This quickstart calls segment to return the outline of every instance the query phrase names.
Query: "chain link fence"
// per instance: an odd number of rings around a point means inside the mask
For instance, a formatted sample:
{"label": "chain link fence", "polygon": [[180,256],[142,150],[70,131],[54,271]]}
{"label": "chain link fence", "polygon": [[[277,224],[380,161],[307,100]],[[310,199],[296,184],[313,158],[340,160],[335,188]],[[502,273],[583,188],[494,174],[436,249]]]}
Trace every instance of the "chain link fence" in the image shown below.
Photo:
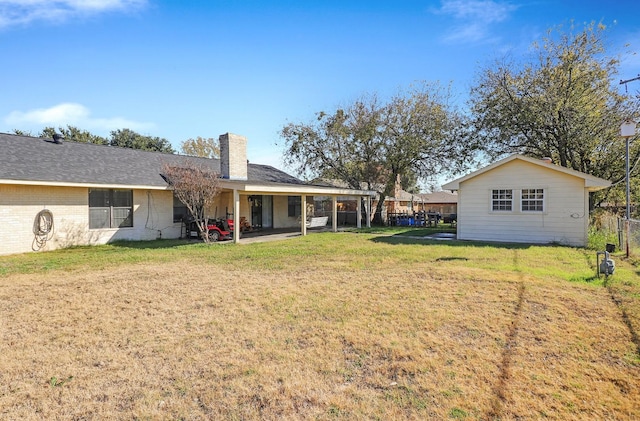
{"label": "chain link fence", "polygon": [[[604,250],[607,244],[615,244],[617,250],[626,251],[627,245],[627,241],[626,218],[611,214],[599,214],[596,218],[592,218],[590,229],[589,244],[589,248],[597,250]],[[640,256],[640,220],[634,219],[629,219],[629,226],[628,243],[629,249],[629,255]]]}
{"label": "chain link fence", "polygon": [[[629,252],[630,255],[639,256],[640,254],[640,220],[630,219],[629,224],[628,242]],[[627,236],[625,224],[626,220],[625,218],[618,218],[619,242],[619,246],[621,250],[626,250],[627,244]]]}

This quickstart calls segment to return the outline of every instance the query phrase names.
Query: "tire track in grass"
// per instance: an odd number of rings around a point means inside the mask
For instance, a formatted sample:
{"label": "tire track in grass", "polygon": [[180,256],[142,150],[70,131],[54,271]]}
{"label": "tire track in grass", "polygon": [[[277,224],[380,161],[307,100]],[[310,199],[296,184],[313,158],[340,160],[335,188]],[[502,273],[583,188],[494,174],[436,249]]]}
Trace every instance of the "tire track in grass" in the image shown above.
{"label": "tire track in grass", "polygon": [[486,417],[489,419],[500,419],[503,406],[506,400],[506,391],[511,375],[512,358],[515,352],[515,348],[517,344],[519,327],[521,318],[522,306],[524,301],[525,291],[525,284],[521,280],[518,289],[518,296],[516,306],[513,313],[513,320],[510,327],[502,353],[502,357],[499,369],[499,374],[497,383],[494,388],[493,392],[495,396],[490,410]]}
{"label": "tire track in grass", "polygon": [[605,285],[612,301],[620,312],[622,321],[628,329],[630,333],[632,342],[636,345],[636,353],[639,358],[640,356],[640,336],[635,328],[633,323],[632,318],[627,311],[625,304],[622,297],[618,295],[617,291],[613,287],[610,280],[605,279],[604,285]]}

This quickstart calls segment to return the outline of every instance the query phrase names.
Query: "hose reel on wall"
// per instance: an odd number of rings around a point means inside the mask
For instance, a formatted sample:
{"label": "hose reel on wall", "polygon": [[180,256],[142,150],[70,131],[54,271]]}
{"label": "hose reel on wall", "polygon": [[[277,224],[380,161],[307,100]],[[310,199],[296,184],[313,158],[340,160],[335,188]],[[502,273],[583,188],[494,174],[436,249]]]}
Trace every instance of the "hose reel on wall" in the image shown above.
{"label": "hose reel on wall", "polygon": [[31,248],[35,251],[41,250],[52,237],[53,236],[54,220],[52,212],[47,209],[43,209],[36,215],[33,226],[34,240]]}

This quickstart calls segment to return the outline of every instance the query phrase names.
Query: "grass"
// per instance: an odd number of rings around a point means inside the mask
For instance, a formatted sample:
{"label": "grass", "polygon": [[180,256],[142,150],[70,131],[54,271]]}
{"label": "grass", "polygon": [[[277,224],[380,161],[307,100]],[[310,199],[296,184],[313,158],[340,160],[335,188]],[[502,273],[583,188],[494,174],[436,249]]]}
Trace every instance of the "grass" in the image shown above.
{"label": "grass", "polygon": [[422,234],[406,230],[378,233],[322,233],[277,242],[242,245],[207,245],[177,241],[117,244],[44,253],[0,257],[0,413],[2,419],[328,419],[632,419],[640,417],[640,350],[638,345],[640,286],[637,270],[618,259],[616,273],[607,279],[595,277],[595,252],[576,248],[432,241],[414,238]]}

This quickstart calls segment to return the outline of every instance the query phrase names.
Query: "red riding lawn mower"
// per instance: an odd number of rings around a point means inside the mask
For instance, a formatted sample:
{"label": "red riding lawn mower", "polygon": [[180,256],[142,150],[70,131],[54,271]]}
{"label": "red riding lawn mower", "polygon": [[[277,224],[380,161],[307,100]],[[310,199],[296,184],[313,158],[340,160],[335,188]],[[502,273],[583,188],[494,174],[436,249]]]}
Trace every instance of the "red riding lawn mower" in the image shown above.
{"label": "red riding lawn mower", "polygon": [[[229,240],[233,239],[233,219],[208,219],[207,224],[209,241],[214,242],[222,240]],[[190,238],[203,238],[197,225],[196,221],[192,221],[187,224],[187,236]]]}

